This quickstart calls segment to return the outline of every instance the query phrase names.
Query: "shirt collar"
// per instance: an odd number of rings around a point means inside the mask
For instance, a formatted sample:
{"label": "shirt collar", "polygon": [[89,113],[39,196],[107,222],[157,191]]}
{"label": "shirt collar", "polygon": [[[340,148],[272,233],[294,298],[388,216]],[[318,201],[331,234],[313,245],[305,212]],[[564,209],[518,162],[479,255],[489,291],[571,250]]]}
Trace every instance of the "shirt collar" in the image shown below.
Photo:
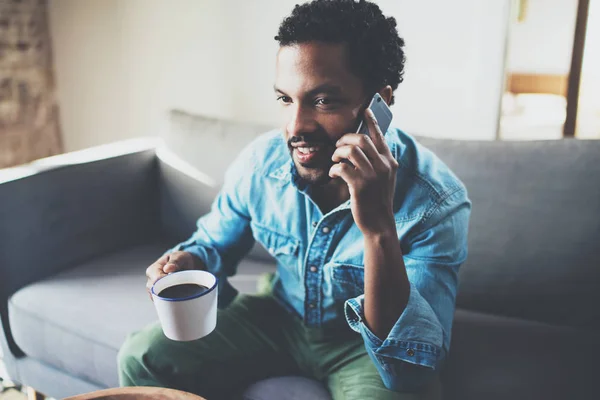
{"label": "shirt collar", "polygon": [[[308,185],[302,181],[297,172],[297,170],[291,158],[281,166],[275,169],[267,175],[278,180],[279,180],[281,184],[290,183],[298,190],[305,193],[310,190]],[[350,199],[346,201],[331,211],[337,211],[341,210],[350,209],[351,205]]]}
{"label": "shirt collar", "polygon": [[300,191],[303,192],[307,190],[308,186],[302,180],[298,174],[297,170],[290,156],[281,166],[275,169],[268,174],[269,176],[279,180],[281,184],[290,183]]}
{"label": "shirt collar", "polygon": [[290,157],[286,162],[281,165],[280,167],[276,168],[268,174],[269,176],[279,180],[285,181],[289,181],[292,176],[292,170],[296,170],[295,169],[292,161]]}

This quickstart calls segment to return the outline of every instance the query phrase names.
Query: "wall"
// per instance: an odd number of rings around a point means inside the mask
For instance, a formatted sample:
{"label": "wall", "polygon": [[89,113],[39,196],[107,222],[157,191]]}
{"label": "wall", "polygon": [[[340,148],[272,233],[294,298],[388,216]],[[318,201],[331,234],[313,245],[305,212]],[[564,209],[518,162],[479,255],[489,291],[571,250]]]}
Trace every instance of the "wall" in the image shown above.
{"label": "wall", "polygon": [[[273,39],[280,22],[292,9],[297,0],[216,1],[202,0],[85,0],[50,0],[50,22],[54,45],[58,93],[66,150],[72,150],[126,138],[155,134],[167,126],[167,110],[177,108],[212,116],[278,125],[278,110],[272,91],[276,43]],[[397,125],[412,133],[446,137],[491,139],[495,137],[502,77],[504,45],[510,0],[469,0],[422,2],[407,0],[378,1],[384,12],[397,17],[400,33],[406,38],[408,58],[405,81],[397,93],[397,103],[394,107]]]}
{"label": "wall", "polygon": [[528,73],[568,74],[570,67],[578,0],[527,0],[527,7],[524,22],[514,22],[511,27],[511,33],[508,58],[508,70],[513,72]]}
{"label": "wall", "polygon": [[406,38],[408,59],[405,79],[398,91],[398,104],[393,108],[396,125],[411,133],[440,137],[467,139],[494,139],[496,135],[504,71],[505,44],[510,13],[510,0],[477,0],[433,1],[391,0],[380,3],[384,12],[397,17],[399,33]]}
{"label": "wall", "polygon": [[117,16],[118,0],[88,1],[84,2],[59,0],[49,2],[50,24],[54,55],[55,72],[58,89],[57,96],[61,108],[60,112],[64,144],[67,151],[78,149],[119,139],[125,132],[121,130],[126,112],[122,99],[118,94],[123,86],[123,69],[120,47],[120,28]]}
{"label": "wall", "polygon": [[583,60],[576,130],[576,136],[579,138],[594,139],[600,139],[600,33],[600,1],[592,1],[590,4]]}

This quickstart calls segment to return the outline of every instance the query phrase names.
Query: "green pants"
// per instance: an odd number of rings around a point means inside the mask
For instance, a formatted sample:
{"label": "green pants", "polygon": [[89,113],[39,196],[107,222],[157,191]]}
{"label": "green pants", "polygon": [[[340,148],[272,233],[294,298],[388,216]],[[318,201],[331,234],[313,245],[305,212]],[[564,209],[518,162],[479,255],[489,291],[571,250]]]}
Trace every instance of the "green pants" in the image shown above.
{"label": "green pants", "polygon": [[426,393],[418,394],[397,393],[386,389],[375,367],[367,354],[361,337],[344,325],[334,328],[306,328],[302,322],[285,311],[269,295],[253,296],[239,295],[227,309],[219,310],[216,330],[205,338],[190,342],[177,342],[166,339],[159,324],[154,324],[130,336],[119,352],[119,373],[122,386],[153,386],[175,388],[203,396],[210,400],[235,398],[246,387],[255,382],[268,377],[288,375],[300,375],[315,378],[327,386],[334,400],[343,399],[440,399],[439,382],[434,382]]}

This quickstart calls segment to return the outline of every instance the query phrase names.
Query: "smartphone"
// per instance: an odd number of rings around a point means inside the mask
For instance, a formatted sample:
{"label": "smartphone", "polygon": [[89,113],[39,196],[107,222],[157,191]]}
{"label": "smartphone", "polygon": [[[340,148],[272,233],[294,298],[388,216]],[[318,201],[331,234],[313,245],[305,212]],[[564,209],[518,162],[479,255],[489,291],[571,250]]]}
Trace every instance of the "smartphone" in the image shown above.
{"label": "smartphone", "polygon": [[[390,125],[393,116],[391,111],[384,99],[378,94],[380,93],[375,93],[368,107],[368,108],[372,110],[374,114],[380,128],[383,134],[385,134]],[[363,119],[360,124],[357,131],[359,133],[365,134],[369,134],[367,122]]]}

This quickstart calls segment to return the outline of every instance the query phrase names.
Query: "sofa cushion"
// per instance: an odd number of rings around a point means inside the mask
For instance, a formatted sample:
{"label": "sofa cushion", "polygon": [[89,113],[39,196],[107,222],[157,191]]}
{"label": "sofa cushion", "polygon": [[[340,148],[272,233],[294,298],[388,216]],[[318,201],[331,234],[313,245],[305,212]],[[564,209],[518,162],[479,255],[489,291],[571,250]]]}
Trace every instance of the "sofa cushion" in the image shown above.
{"label": "sofa cushion", "polygon": [[[26,354],[31,357],[82,378],[106,387],[118,386],[116,362],[118,350],[128,334],[145,326],[158,318],[145,290],[145,269],[173,243],[157,243],[137,247],[90,261],[53,277],[30,285],[20,290],[11,297],[9,304],[9,317],[15,341]],[[272,265],[245,260],[240,263],[238,276],[230,281],[241,291],[247,293],[255,291],[257,277],[264,272],[274,270]]]}
{"label": "sofa cushion", "polygon": [[509,399],[514,400],[539,399],[550,400],[598,398],[597,379],[597,361],[600,357],[600,346],[597,333],[566,327],[561,327],[519,319],[496,316],[462,310],[458,310],[455,315],[451,348],[442,376],[445,400],[502,400]]}
{"label": "sofa cushion", "polygon": [[425,139],[421,137],[420,142],[437,154],[458,176],[465,184],[473,204],[469,235],[469,257],[460,272],[459,306],[466,309],[568,326],[600,330],[600,233],[600,141],[565,140],[533,142],[486,142]]}

